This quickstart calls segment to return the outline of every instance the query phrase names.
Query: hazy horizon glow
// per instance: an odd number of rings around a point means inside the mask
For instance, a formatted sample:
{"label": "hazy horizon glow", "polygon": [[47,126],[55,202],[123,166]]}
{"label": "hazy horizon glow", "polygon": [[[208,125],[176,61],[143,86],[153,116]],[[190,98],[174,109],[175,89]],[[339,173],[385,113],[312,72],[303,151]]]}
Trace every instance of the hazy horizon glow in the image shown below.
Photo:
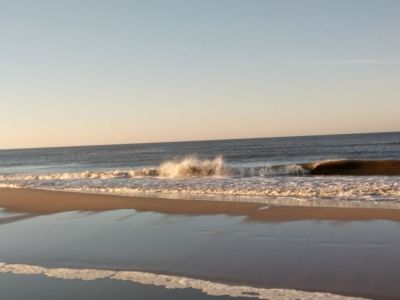
{"label": "hazy horizon glow", "polygon": [[0,35],[2,43],[0,50],[0,149],[9,148],[196,140],[366,132],[400,131],[400,36],[399,1],[306,1],[235,1],[223,0],[173,1],[72,1],[3,1],[0,5]]}

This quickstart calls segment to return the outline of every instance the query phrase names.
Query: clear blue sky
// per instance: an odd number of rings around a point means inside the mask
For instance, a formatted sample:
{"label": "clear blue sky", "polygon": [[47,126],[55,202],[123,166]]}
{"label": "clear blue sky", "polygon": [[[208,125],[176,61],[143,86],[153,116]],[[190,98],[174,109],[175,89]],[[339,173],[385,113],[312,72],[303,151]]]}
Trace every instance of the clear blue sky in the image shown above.
{"label": "clear blue sky", "polygon": [[337,0],[333,1],[254,1],[250,0],[114,1],[19,1],[0,1],[0,148],[51,146],[251,137],[387,131],[400,131],[400,1]]}

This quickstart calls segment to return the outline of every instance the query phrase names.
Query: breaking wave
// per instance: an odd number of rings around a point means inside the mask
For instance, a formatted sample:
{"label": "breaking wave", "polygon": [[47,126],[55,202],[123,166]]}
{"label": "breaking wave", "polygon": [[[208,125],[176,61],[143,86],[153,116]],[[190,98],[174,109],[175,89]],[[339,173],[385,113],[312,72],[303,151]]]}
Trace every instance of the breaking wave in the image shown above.
{"label": "breaking wave", "polygon": [[359,160],[331,160],[306,163],[275,165],[267,165],[250,167],[248,166],[231,166],[226,164],[222,156],[218,156],[212,159],[202,159],[192,156],[177,160],[171,160],[161,163],[159,167],[141,168],[129,170],[91,171],[64,173],[38,174],[0,174],[0,180],[51,180],[58,179],[62,180],[73,179],[100,179],[154,177],[169,178],[208,177],[261,177],[281,175],[340,175],[375,176],[373,175],[387,176],[400,175],[400,160],[379,160],[375,161]]}
{"label": "breaking wave", "polygon": [[212,159],[202,159],[193,156],[180,159],[166,161],[157,167],[141,168],[129,170],[94,171],[40,174],[0,174],[0,187],[19,188],[32,188],[73,191],[136,195],[171,195],[178,198],[192,196],[201,198],[218,196],[231,197],[256,197],[271,200],[283,201],[287,199],[299,199],[306,203],[316,200],[333,200],[338,202],[359,201],[367,202],[392,203],[400,204],[400,176],[372,176],[376,175],[400,175],[400,161],[364,161],[336,160],[294,164],[278,165],[251,166],[229,165],[219,156]]}
{"label": "breaking wave", "polygon": [[162,163],[160,167],[155,171],[157,176],[172,178],[186,177],[199,176],[201,177],[206,176],[221,176],[228,175],[229,171],[225,165],[222,157],[219,156],[211,160],[206,159],[204,160],[195,157],[191,157],[185,158],[181,160],[175,161],[169,161]]}
{"label": "breaking wave", "polygon": [[224,161],[222,156],[218,156],[213,159],[202,159],[192,156],[177,160],[171,160],[164,162],[157,168],[143,168],[128,170],[96,171],[73,172],[44,174],[0,174],[0,180],[51,180],[58,179],[62,180],[73,179],[100,179],[123,178],[151,177],[174,178],[199,177],[222,177],[227,176],[246,177],[259,176],[282,175],[303,175],[309,172],[301,165],[296,164],[284,165],[269,165],[253,167],[228,166]]}

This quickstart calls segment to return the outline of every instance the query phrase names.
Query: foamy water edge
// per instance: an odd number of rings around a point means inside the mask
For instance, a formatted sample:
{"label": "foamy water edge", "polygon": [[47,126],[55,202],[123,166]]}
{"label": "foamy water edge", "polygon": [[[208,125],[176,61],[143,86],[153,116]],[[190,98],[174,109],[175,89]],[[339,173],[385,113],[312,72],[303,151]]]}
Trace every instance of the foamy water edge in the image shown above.
{"label": "foamy water edge", "polygon": [[18,275],[40,275],[53,278],[68,280],[82,280],[86,281],[100,279],[119,280],[142,284],[160,286],[170,289],[180,289],[191,288],[197,290],[211,296],[220,296],[243,297],[263,299],[291,300],[300,299],[366,299],[364,298],[358,298],[319,292],[307,292],[298,290],[284,289],[268,289],[239,285],[231,285],[203,280],[179,276],[165,275],[146,272],[91,269],[59,268],[48,268],[36,265],[20,264],[11,264],[0,262],[0,273],[10,273]]}
{"label": "foamy water edge", "polygon": [[389,209],[400,209],[400,203],[388,200],[384,201],[345,200],[331,199],[304,199],[293,197],[286,197],[272,198],[254,195],[231,195],[182,192],[138,191],[134,191],[131,189],[111,189],[71,188],[30,187],[23,187],[16,185],[0,183],[0,188],[21,189],[28,189],[57,192],[78,193],[101,195],[123,196],[130,197],[140,197],[149,198],[150,202],[152,198],[167,199],[192,200],[195,201],[207,201],[226,202],[253,203],[278,206],[321,207],[354,208]]}
{"label": "foamy water edge", "polygon": [[[313,206],[317,203],[324,206],[359,206],[358,202],[364,202],[363,206],[382,207],[400,207],[400,176],[309,176],[309,170],[321,165],[328,165],[333,163],[352,164],[350,160],[330,160],[281,165],[260,164],[255,166],[237,165],[230,165],[225,163],[222,156],[218,156],[213,159],[200,159],[194,156],[190,156],[182,159],[165,161],[156,167],[147,167],[134,169],[92,170],[77,172],[35,173],[0,173],[0,187],[12,187],[103,193],[135,196],[139,195],[154,197],[196,198],[207,198],[215,201],[219,196],[225,199],[242,201],[247,197],[257,198],[257,202],[273,202],[284,205],[309,205]],[[376,169],[376,164],[380,165],[389,163],[384,161],[363,161]]]}

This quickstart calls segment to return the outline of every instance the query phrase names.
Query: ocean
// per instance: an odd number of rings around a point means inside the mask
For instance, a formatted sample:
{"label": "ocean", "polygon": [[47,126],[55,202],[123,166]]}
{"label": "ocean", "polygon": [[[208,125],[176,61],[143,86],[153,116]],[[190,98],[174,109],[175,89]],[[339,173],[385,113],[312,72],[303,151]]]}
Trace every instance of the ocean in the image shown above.
{"label": "ocean", "polygon": [[[391,133],[357,134],[249,139],[137,144],[94,146],[0,150],[0,187],[27,188],[146,196],[168,198],[181,198],[234,201],[247,201],[286,205],[344,206],[367,207],[400,207],[400,170],[398,169],[400,157],[400,132]],[[380,160],[391,160],[394,165],[390,171]],[[354,166],[354,161],[365,161],[363,167]]]}

